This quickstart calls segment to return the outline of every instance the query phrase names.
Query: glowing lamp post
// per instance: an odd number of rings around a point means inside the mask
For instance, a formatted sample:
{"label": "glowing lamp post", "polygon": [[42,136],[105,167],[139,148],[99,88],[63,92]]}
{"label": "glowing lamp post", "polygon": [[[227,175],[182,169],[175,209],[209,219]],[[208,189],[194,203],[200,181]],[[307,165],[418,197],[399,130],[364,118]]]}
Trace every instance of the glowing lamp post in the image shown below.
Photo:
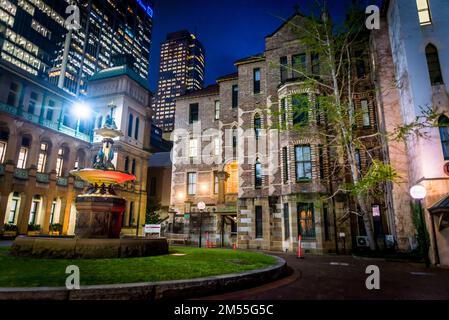
{"label": "glowing lamp post", "polygon": [[427,238],[425,232],[426,231],[423,214],[422,205],[422,200],[426,197],[427,193],[425,187],[419,184],[415,185],[410,188],[410,196],[415,200],[418,207],[419,212],[418,212],[420,220],[422,237],[422,245],[425,247],[422,250],[423,256],[425,261],[426,267],[429,267],[430,263],[429,257],[427,252],[428,248]]}
{"label": "glowing lamp post", "polygon": [[202,225],[203,211],[206,207],[206,204],[203,202],[199,202],[197,205],[198,210],[199,208],[200,214],[200,218],[199,235],[199,246],[201,249],[202,245]]}

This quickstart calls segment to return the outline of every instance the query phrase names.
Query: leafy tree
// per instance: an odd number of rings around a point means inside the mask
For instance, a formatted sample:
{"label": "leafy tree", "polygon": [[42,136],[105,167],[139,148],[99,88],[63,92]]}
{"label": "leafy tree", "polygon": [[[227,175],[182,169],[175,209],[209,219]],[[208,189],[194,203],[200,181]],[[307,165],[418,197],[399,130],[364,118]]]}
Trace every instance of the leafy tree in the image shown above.
{"label": "leafy tree", "polygon": [[153,201],[155,200],[150,200],[147,207],[146,214],[145,223],[148,224],[158,224],[160,221],[160,214],[159,212],[161,208],[160,203],[157,203]]}

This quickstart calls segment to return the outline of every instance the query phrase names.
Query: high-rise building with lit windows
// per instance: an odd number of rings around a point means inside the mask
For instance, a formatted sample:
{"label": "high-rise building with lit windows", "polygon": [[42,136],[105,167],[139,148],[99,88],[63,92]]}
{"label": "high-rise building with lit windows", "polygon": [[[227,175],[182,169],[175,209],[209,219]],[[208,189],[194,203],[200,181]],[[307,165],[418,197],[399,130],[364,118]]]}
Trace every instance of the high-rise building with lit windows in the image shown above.
{"label": "high-rise building with lit windows", "polygon": [[50,81],[69,92],[76,94],[86,94],[87,85],[86,80],[96,72],[113,66],[113,60],[115,56],[124,54],[134,56],[134,71],[143,79],[148,80],[148,76],[152,30],[153,4],[151,0],[76,0],[81,10],[81,28],[77,31],[67,32],[56,54],[54,66],[50,72]]}
{"label": "high-rise building with lit windows", "polygon": [[205,51],[201,43],[195,35],[186,30],[182,30],[168,34],[165,41],[161,45],[160,62],[159,79],[157,93],[154,101],[155,123],[166,132],[172,131],[174,127],[175,105],[176,105],[175,98],[189,91],[194,91],[202,88],[204,84]]}
{"label": "high-rise building with lit windows", "polygon": [[[47,79],[52,83],[72,94],[81,95],[86,94],[87,79],[100,70],[113,66],[113,60],[115,56],[126,54],[134,57],[134,71],[145,80],[148,80],[148,75],[151,41],[153,10],[153,0],[0,0],[0,49],[1,59],[9,62],[32,74]],[[70,31],[65,28],[65,22],[71,13],[66,13],[66,9],[71,4],[77,5],[80,11],[80,29]]]}

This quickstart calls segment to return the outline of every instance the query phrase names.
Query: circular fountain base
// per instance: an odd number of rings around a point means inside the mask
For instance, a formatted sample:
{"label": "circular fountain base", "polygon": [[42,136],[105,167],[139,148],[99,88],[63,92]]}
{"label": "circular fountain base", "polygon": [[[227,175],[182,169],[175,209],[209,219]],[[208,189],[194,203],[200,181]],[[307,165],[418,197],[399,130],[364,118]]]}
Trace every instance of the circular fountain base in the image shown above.
{"label": "circular fountain base", "polygon": [[22,256],[42,258],[79,259],[123,258],[152,256],[159,255],[168,254],[168,244],[166,238],[150,239],[140,238],[134,239],[130,238],[114,239],[91,239],[31,237],[20,236],[16,238],[11,249],[11,254],[15,256]]}

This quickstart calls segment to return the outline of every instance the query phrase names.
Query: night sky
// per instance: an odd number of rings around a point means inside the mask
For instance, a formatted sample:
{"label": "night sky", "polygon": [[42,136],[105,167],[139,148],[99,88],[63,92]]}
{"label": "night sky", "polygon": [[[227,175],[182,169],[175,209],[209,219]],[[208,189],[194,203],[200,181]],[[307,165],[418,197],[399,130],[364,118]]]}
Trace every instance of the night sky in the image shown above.
{"label": "night sky", "polygon": [[[150,87],[154,92],[157,87],[159,65],[160,45],[165,39],[167,33],[185,29],[195,33],[205,48],[206,54],[205,85],[215,83],[215,79],[236,70],[233,64],[235,60],[259,53],[264,50],[264,38],[278,28],[283,22],[280,17],[285,19],[293,15],[295,5],[299,5],[299,9],[305,10],[306,3],[314,0],[155,0],[153,33],[152,40],[150,74]],[[341,15],[343,1],[331,0],[329,8],[337,18]]]}

